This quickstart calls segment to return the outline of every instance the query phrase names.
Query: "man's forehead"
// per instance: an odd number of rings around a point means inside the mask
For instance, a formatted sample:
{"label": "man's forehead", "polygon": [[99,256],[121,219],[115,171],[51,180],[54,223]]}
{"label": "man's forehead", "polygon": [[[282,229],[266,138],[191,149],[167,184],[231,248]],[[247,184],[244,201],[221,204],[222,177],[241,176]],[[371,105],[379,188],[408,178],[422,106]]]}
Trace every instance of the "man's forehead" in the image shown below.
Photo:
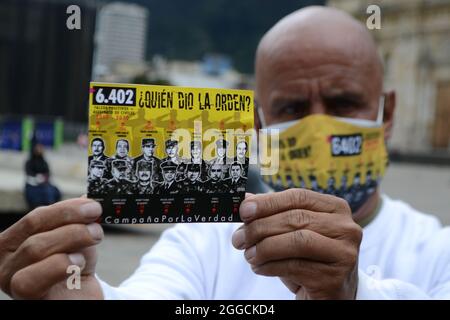
{"label": "man's forehead", "polygon": [[[366,76],[379,77],[381,73],[381,63],[373,40],[369,32],[359,22],[347,15],[334,9],[321,9],[313,8],[298,11],[284,18],[263,37],[258,48],[256,63],[256,78],[258,86],[274,80],[280,74],[301,69],[303,75],[308,72],[316,74],[319,68],[330,66],[340,66],[347,70],[354,69]],[[372,80],[381,81],[381,78]]]}

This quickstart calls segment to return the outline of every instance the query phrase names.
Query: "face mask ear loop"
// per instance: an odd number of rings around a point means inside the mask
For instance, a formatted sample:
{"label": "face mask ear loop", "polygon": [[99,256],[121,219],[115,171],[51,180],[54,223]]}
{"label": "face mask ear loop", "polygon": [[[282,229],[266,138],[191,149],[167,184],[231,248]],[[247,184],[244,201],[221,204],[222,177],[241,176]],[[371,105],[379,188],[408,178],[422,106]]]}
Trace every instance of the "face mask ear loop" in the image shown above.
{"label": "face mask ear loop", "polygon": [[380,97],[378,113],[376,123],[381,126],[383,123],[384,112],[385,102],[385,96],[384,94]]}
{"label": "face mask ear loop", "polygon": [[261,125],[261,128],[266,128],[266,125],[264,116],[262,111],[260,107],[258,106],[257,105],[256,110],[259,121]]}

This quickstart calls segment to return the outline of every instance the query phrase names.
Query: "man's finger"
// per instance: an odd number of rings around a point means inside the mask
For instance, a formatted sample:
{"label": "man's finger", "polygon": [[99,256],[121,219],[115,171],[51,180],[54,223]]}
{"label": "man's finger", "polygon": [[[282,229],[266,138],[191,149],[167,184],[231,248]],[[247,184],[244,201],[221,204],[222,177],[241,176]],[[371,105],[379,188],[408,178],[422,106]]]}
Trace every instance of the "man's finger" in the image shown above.
{"label": "man's finger", "polygon": [[34,235],[27,239],[15,252],[8,256],[2,264],[2,275],[0,284],[3,290],[9,291],[8,286],[11,278],[15,273],[24,268],[57,253],[65,253],[76,252],[99,243],[103,236],[102,228],[96,222],[89,225],[74,224],[63,226],[54,230]]}
{"label": "man's finger", "polygon": [[95,221],[101,215],[102,209],[100,204],[90,199],[76,198],[59,202],[49,206],[41,207],[35,209],[9,228],[0,234],[0,241],[3,247],[11,251],[15,251],[25,240],[34,234],[51,230],[69,224],[87,224]]}
{"label": "man's finger", "polygon": [[342,236],[345,231],[354,228],[354,223],[350,220],[340,215],[333,216],[329,214],[302,209],[293,209],[263,218],[257,219],[245,224],[235,231],[232,238],[232,242],[235,247],[239,249],[243,249],[252,246],[263,239],[272,236],[291,232],[296,230],[305,229],[310,230],[331,238],[337,238]]}
{"label": "man's finger", "polygon": [[43,298],[54,285],[62,281],[67,279],[70,275],[68,271],[69,266],[75,265],[82,269],[85,262],[83,256],[80,254],[76,254],[70,255],[59,253],[50,256],[43,260],[28,266],[25,268],[20,270],[13,275],[10,285],[10,293],[13,298],[18,299],[38,299]]}
{"label": "man's finger", "polygon": [[245,250],[244,254],[249,263],[253,265],[258,265],[273,261],[295,258],[300,258],[328,263],[332,263],[344,259],[351,254],[350,250],[341,242],[321,235],[309,230],[303,229],[266,238],[259,242],[255,245]]}
{"label": "man's finger", "polygon": [[351,211],[346,201],[342,199],[329,195],[323,194],[300,188],[294,188],[280,192],[263,194],[259,194],[246,198],[242,203],[240,207],[240,215],[242,220],[247,223],[252,220],[272,215],[276,213],[293,209],[304,209],[312,211],[328,213],[336,213],[351,214]]}
{"label": "man's finger", "polygon": [[[252,269],[256,274],[266,276],[277,276],[283,279],[295,279],[295,284],[298,285],[298,290],[302,287],[306,287],[310,289],[320,286],[323,281],[333,281],[336,276],[336,271],[330,265],[314,261],[310,261],[305,259],[287,259],[285,260],[273,261],[257,266],[251,265]],[[292,292],[297,289],[291,280],[289,288]]]}

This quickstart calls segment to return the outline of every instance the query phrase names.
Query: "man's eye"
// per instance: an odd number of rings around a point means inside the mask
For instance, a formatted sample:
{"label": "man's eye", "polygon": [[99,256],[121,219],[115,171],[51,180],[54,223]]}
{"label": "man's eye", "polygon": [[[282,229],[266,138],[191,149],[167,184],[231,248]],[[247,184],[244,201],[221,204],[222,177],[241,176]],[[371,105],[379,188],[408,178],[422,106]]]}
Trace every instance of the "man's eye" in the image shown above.
{"label": "man's eye", "polygon": [[352,116],[355,112],[356,111],[361,108],[361,102],[357,101],[353,99],[345,98],[335,98],[328,101],[327,102],[328,108],[332,111],[334,115],[343,117],[348,116]]}

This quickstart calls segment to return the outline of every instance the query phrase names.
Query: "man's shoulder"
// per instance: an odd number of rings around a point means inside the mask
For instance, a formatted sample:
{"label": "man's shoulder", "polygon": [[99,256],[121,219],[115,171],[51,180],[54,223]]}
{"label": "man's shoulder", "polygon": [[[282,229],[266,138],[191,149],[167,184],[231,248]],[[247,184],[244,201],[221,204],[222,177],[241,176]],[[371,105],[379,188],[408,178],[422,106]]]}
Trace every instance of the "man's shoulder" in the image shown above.
{"label": "man's shoulder", "polygon": [[443,229],[441,224],[435,216],[419,211],[404,201],[392,199],[386,195],[382,195],[382,205],[378,216],[368,225],[364,229],[363,246],[370,246],[373,244],[379,244],[380,237],[385,239],[384,244],[391,243],[396,247],[411,248],[416,248],[422,245],[426,242],[438,232]]}
{"label": "man's shoulder", "polygon": [[404,223],[407,224],[413,224],[424,227],[424,228],[439,229],[442,227],[441,223],[437,217],[429,213],[424,212],[420,211],[409,204],[401,200],[396,199],[392,199],[386,195],[382,195],[383,205],[384,209],[388,211],[390,215],[394,215]]}

